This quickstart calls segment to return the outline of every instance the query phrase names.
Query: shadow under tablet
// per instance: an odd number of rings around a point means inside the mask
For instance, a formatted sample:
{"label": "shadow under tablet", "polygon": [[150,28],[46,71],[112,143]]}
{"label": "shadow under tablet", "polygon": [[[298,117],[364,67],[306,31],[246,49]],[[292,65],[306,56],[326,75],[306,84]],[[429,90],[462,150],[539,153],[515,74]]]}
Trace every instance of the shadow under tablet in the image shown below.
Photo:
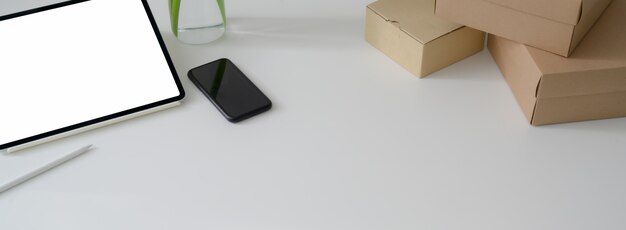
{"label": "shadow under tablet", "polygon": [[229,121],[235,123],[246,119],[269,110],[272,106],[270,99],[249,80],[246,75],[229,60],[224,58],[209,63],[192,69],[188,73],[188,77],[218,109],[225,117]]}

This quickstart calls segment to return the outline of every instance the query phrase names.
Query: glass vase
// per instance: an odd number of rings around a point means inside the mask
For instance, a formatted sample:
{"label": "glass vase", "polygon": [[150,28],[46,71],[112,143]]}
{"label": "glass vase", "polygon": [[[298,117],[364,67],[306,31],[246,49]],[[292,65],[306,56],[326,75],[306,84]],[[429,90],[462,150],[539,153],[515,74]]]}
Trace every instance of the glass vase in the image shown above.
{"label": "glass vase", "polygon": [[189,44],[205,44],[219,39],[225,33],[226,18],[224,0],[168,0],[170,13],[171,25],[173,33],[181,42]]}

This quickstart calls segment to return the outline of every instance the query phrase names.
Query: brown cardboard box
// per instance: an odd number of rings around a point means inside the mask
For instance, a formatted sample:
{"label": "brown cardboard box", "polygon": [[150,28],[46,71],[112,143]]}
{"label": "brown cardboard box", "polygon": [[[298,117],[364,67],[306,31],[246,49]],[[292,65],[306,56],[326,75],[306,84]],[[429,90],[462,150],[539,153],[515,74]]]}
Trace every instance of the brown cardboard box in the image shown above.
{"label": "brown cardboard box", "polygon": [[626,31],[624,27],[626,23],[626,0],[615,0],[608,8],[570,58],[566,58],[503,38],[490,34],[488,44],[489,49],[527,117],[533,125],[538,125],[626,116]]}
{"label": "brown cardboard box", "polygon": [[368,5],[366,15],[366,40],[415,75],[421,77],[426,76],[480,51],[484,48],[485,33],[437,18],[434,14],[435,0],[381,0]]}
{"label": "brown cardboard box", "polygon": [[437,0],[436,11],[437,16],[499,36],[561,55],[566,57],[570,55],[605,9],[612,0]]}

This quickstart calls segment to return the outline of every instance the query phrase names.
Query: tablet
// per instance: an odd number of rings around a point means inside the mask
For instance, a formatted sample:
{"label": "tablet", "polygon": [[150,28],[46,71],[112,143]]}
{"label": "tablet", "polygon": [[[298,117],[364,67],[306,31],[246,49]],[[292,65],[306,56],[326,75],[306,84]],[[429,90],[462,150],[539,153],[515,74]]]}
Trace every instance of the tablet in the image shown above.
{"label": "tablet", "polygon": [[149,110],[183,100],[184,91],[146,0],[79,0],[65,2],[27,11],[0,17],[0,150],[31,142]]}

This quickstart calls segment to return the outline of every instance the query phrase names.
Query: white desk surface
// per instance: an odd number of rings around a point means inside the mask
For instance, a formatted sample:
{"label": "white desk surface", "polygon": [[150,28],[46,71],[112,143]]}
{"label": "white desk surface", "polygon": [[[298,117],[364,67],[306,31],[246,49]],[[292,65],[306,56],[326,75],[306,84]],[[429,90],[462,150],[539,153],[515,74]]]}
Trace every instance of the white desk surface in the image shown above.
{"label": "white desk surface", "polygon": [[[166,0],[149,0],[188,95],[180,107],[69,138],[13,155],[1,155],[0,171],[7,173],[13,168],[34,166],[92,142],[96,149],[52,171],[0,195],[0,229],[335,229],[339,230],[422,229],[522,230],[529,229],[625,229],[626,220],[626,118],[537,127],[529,126],[489,53],[485,51],[422,80],[417,79],[364,41],[364,7],[370,0],[264,0],[227,0],[230,27],[225,37],[215,43],[192,47],[180,43],[170,34]],[[211,104],[186,78],[189,68],[223,57],[231,58],[274,101],[274,109],[240,124],[228,123]],[[52,1],[1,1],[0,13],[4,14]]]}

